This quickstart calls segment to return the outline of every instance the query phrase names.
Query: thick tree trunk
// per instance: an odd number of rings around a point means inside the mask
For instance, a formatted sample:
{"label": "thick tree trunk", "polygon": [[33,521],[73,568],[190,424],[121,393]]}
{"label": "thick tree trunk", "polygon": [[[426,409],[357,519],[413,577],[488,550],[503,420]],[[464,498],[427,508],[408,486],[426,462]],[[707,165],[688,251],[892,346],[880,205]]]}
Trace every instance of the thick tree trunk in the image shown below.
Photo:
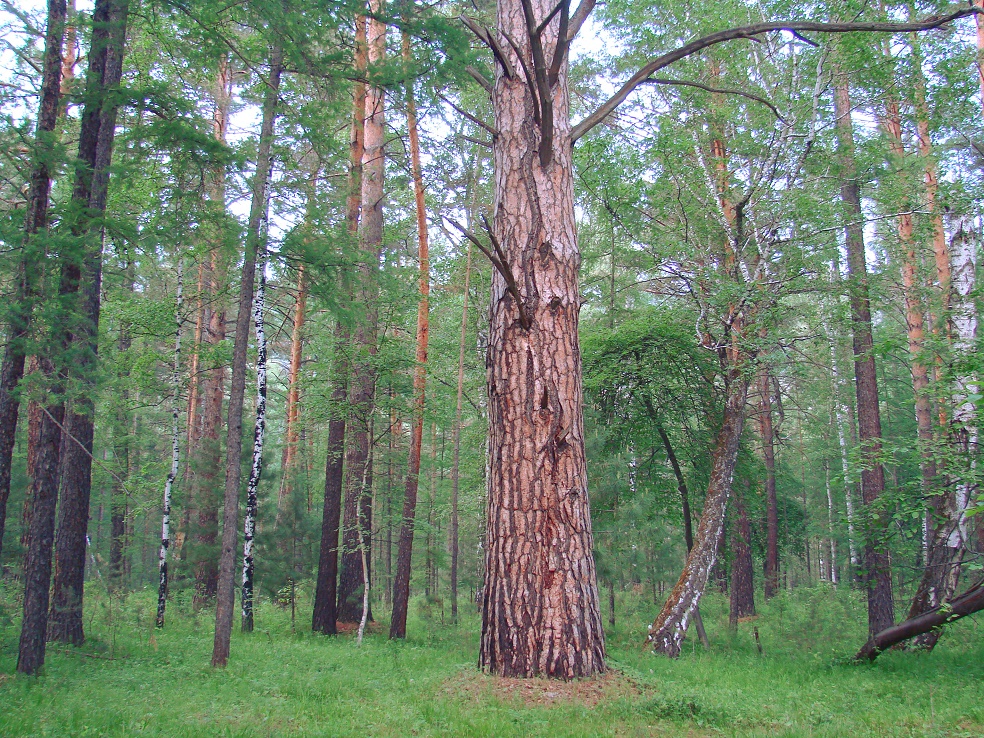
{"label": "thick tree trunk", "polygon": [[754,569],[751,551],[751,529],[741,492],[735,492],[734,496],[732,533],[730,537],[732,552],[732,574],[730,592],[730,600],[729,621],[732,628],[737,628],[738,619],[755,615],[754,592]]}
{"label": "thick tree trunk", "polygon": [[172,376],[172,397],[171,402],[172,424],[172,444],[171,467],[165,482],[162,509],[162,527],[161,544],[159,552],[159,563],[158,600],[156,622],[158,628],[164,628],[167,595],[168,591],[168,555],[171,541],[170,524],[172,489],[178,473],[180,457],[179,434],[179,416],[178,403],[180,392],[180,368],[183,295],[183,259],[179,253],[177,275],[175,343]]}
{"label": "thick tree trunk", "polygon": [[212,660],[212,667],[224,667],[228,662],[234,606],[235,560],[241,474],[242,422],[250,316],[253,300],[256,257],[265,233],[261,227],[265,214],[270,183],[272,159],[271,152],[283,64],[283,50],[278,41],[271,47],[270,68],[264,100],[256,169],[252,184],[251,205],[245,245],[232,362],[232,375],[227,420],[226,459],[222,540],[216,601],[216,621]]}
{"label": "thick tree trunk", "polygon": [[[253,632],[254,552],[254,542],[258,504],[258,487],[262,470],[262,461],[266,413],[267,381],[267,348],[264,330],[264,300],[265,296],[267,260],[266,255],[260,267],[259,286],[256,294],[253,317],[257,343],[256,385],[257,389],[256,414],[251,468],[247,486],[247,499],[244,523],[244,540],[241,603],[242,611],[241,627],[243,632]],[[265,208],[263,216],[264,222],[268,216]]]}
{"label": "thick tree trunk", "polygon": [[742,376],[739,368],[735,367],[730,373],[728,391],[722,424],[716,441],[708,490],[693,547],[689,553],[683,572],[654,623],[650,626],[648,639],[655,652],[674,658],[679,655],[688,624],[702,597],[715,562],[724,527],[725,516],[745,415],[744,407],[748,389],[748,381]]}
{"label": "thick tree trunk", "polygon": [[980,581],[961,595],[932,609],[883,630],[872,636],[854,657],[854,661],[873,661],[883,651],[906,640],[940,630],[943,626],[984,609],[984,582]]}
{"label": "thick tree trunk", "polygon": [[[329,635],[336,634],[338,555],[338,544],[343,492],[346,424],[349,374],[349,364],[346,357],[350,335],[344,325],[339,321],[336,325],[336,354],[333,367],[332,414],[330,421],[326,457],[326,474],[319,561],[312,625],[314,631]],[[350,141],[349,188],[346,205],[347,231],[353,238],[357,236],[361,210],[362,162],[364,151],[365,85],[357,81],[354,90]],[[356,23],[354,68],[363,71],[367,64],[366,48],[366,18],[357,15]],[[347,285],[342,290],[348,292]]]}
{"label": "thick tree trunk", "polygon": [[[372,471],[370,425],[374,407],[376,373],[373,358],[376,352],[377,315],[375,305],[378,293],[377,269],[382,246],[385,148],[385,93],[381,87],[369,86],[365,101],[364,147],[362,177],[362,210],[359,231],[359,243],[362,254],[359,269],[358,302],[364,311],[353,333],[353,346],[357,354],[353,361],[349,392],[350,417],[349,424],[349,442],[346,449],[346,473],[342,562],[338,594],[337,618],[342,622],[355,623],[361,621],[364,577],[362,549],[370,546],[371,524],[371,487]],[[385,60],[385,23],[370,19],[367,40],[367,60],[370,73]],[[372,8],[378,10],[381,2],[375,1]]]}
{"label": "thick tree trunk", "polygon": [[[73,234],[79,234],[83,240],[83,265],[79,322],[72,335],[73,360],[68,372],[87,390],[73,400],[65,423],[69,442],[63,444],[58,530],[55,554],[53,598],[48,640],[79,644],[84,641],[82,614],[83,585],[86,553],[86,538],[91,490],[91,467],[94,431],[94,393],[101,292],[103,227],[99,221],[106,210],[112,155],[119,101],[116,96],[122,76],[128,9],[128,0],[108,0],[105,41],[94,33],[93,42],[106,44],[102,54],[90,49],[90,60],[102,66],[90,66],[86,92],[86,108],[83,114],[83,126],[92,107],[92,122],[96,129],[91,172],[79,170],[72,202],[82,210],[81,220],[73,224]],[[80,144],[80,165],[89,167],[89,157]],[[96,14],[101,12],[97,3]]]}
{"label": "thick tree trunk", "polygon": [[765,470],[766,512],[766,552],[764,586],[765,597],[770,598],[778,592],[779,559],[778,548],[778,508],[776,488],[774,435],[772,417],[772,391],[770,374],[767,366],[763,366],[760,370],[758,379],[760,399],[759,427],[763,448],[763,455]]}
{"label": "thick tree trunk", "polygon": [[[427,220],[412,79],[408,77],[407,90],[407,122],[409,137],[418,234],[419,288],[420,296],[417,315],[415,368],[413,384],[414,394],[414,409],[402,519],[393,591],[393,607],[391,619],[390,638],[405,638],[407,614],[410,592],[411,565],[416,503],[418,490],[426,391],[429,325],[429,299],[430,285]],[[403,61],[408,68],[411,61],[410,39],[408,33],[403,31]]]}
{"label": "thick tree trunk", "polygon": [[849,289],[853,329],[858,422],[863,464],[861,478],[863,503],[875,512],[866,530],[864,552],[864,580],[867,588],[869,632],[872,636],[894,623],[890,554],[881,538],[886,526],[883,511],[878,510],[879,500],[884,489],[884,470],[879,458],[881,449],[881,429],[877,381],[873,351],[872,326],[862,226],[863,216],[858,182],[855,177],[853,133],[849,92],[846,78],[839,73],[835,82],[835,107],[841,169],[841,196],[849,223],[845,228],[850,280]]}
{"label": "thick tree trunk", "polygon": [[[539,93],[536,100],[523,78],[498,66],[493,98],[497,134],[493,140],[495,203],[492,233],[499,268],[492,281],[491,322],[487,360],[490,428],[486,568],[479,664],[485,670],[504,676],[546,676],[572,679],[605,671],[605,653],[595,569],[585,463],[578,322],[581,299],[578,282],[580,259],[576,239],[565,45],[557,43],[558,34],[567,32],[566,4],[539,36],[531,31],[555,8],[551,1],[532,0],[526,7],[516,0],[501,0],[497,10],[499,37],[513,39],[524,67],[537,67]],[[548,75],[542,49],[560,49]]]}
{"label": "thick tree trunk", "polygon": [[54,134],[59,114],[60,88],[63,60],[62,51],[67,12],[65,0],[48,0],[41,94],[33,155],[29,179],[28,200],[24,220],[25,234],[16,277],[15,292],[9,314],[9,332],[0,373],[0,554],[2,547],[11,479],[11,467],[20,403],[17,391],[25,370],[26,344],[31,327],[33,307],[39,287],[40,269],[44,262],[44,245],[31,236],[46,229],[55,139]]}

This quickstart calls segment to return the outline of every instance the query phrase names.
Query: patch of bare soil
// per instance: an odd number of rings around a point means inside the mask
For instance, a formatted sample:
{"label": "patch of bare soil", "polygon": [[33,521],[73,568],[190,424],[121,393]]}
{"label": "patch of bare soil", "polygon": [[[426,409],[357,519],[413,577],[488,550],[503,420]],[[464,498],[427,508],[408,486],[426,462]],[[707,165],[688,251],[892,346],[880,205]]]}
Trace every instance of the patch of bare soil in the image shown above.
{"label": "patch of bare soil", "polygon": [[543,678],[515,678],[494,676],[471,670],[466,670],[446,680],[443,692],[450,696],[466,699],[476,703],[496,699],[503,701],[518,702],[526,706],[548,706],[559,704],[575,703],[590,707],[622,697],[634,697],[640,695],[640,689],[632,680],[619,672],[612,670],[595,677],[566,681]]}
{"label": "patch of bare soil", "polygon": [[[336,629],[338,634],[347,634],[356,635],[359,627],[359,623],[352,623],[336,622]],[[385,632],[382,624],[376,621],[369,621],[366,626],[365,632],[377,634]]]}

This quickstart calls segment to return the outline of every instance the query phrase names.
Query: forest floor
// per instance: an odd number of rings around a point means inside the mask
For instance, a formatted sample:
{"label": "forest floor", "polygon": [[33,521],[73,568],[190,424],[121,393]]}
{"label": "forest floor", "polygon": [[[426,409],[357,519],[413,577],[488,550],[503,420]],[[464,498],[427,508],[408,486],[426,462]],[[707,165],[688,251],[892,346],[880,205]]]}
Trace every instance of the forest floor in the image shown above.
{"label": "forest floor", "polygon": [[[49,647],[44,676],[36,679],[15,675],[19,613],[12,583],[0,583],[0,736],[359,736],[850,736],[984,736],[984,625],[969,618],[956,625],[932,654],[904,652],[885,653],[873,666],[852,666],[847,659],[863,641],[864,606],[859,593],[818,586],[780,595],[734,633],[727,628],[726,601],[712,594],[702,608],[713,648],[706,652],[689,638],[683,656],[675,661],[655,657],[642,648],[647,621],[657,609],[639,593],[620,594],[616,626],[608,628],[609,673],[600,678],[569,683],[491,678],[475,668],[480,621],[470,605],[460,626],[441,624],[440,604],[416,602],[406,643],[389,643],[383,623],[371,629],[361,647],[349,633],[335,638],[316,637],[307,629],[309,606],[299,607],[294,629],[289,611],[265,602],[257,612],[257,630],[250,635],[234,634],[229,668],[211,669],[212,612],[193,613],[179,601],[170,607],[167,629],[154,629],[155,598],[149,590],[125,598],[89,597],[85,621],[89,638],[84,648]],[[753,628],[758,628],[764,653],[754,645]]]}

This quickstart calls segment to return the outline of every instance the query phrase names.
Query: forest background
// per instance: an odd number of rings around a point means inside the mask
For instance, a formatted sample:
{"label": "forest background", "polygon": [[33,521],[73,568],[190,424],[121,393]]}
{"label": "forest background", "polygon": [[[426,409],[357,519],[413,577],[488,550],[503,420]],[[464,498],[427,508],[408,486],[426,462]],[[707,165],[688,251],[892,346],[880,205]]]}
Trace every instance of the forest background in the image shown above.
{"label": "forest background", "polygon": [[[5,299],[3,388],[0,472],[3,672],[39,672],[46,660],[61,689],[43,697],[25,681],[0,682],[13,701],[10,733],[126,731],[144,719],[151,730],[200,730],[208,715],[163,724],[108,706],[87,724],[78,714],[108,701],[97,684],[67,700],[85,669],[109,692],[163,670],[193,674],[227,713],[252,691],[200,667],[214,614],[213,664],[229,660],[233,581],[243,603],[241,622],[296,659],[303,718],[278,730],[315,733],[321,720],[370,733],[398,732],[400,714],[413,714],[423,732],[510,733],[530,710],[547,730],[582,720],[585,734],[616,730],[771,730],[975,735],[984,722],[972,693],[981,660],[973,621],[918,635],[923,652],[888,653],[869,671],[840,662],[894,624],[930,611],[947,617],[963,591],[978,610],[982,541],[976,415],[980,403],[976,273],[980,241],[982,83],[975,16],[916,33],[762,30],[681,58],[665,70],[646,72],[620,107],[593,118],[645,62],[708,33],[779,19],[903,23],[960,10],[944,6],[791,5],[610,3],[535,7],[546,33],[581,29],[562,68],[573,124],[573,213],[577,219],[579,340],[565,374],[584,378],[584,423],[552,427],[554,450],[583,442],[593,525],[593,607],[606,624],[608,663],[625,677],[577,688],[492,686],[461,669],[474,651],[488,578],[490,444],[498,443],[487,381],[494,373],[497,305],[534,324],[528,274],[501,237],[502,185],[494,176],[493,147],[506,131],[485,87],[514,80],[530,95],[540,142],[547,117],[533,38],[489,37],[494,6],[143,2],[102,0],[93,6],[3,4],[0,274]],[[388,710],[363,712],[342,700],[326,714],[315,694],[347,689],[391,693]],[[237,637],[232,653],[276,681],[281,667],[256,635]],[[418,673],[432,711],[396,682],[364,684],[365,672],[384,671],[407,658],[387,679]],[[765,692],[804,668],[808,676],[776,707]],[[483,636],[481,665],[498,674],[512,670]],[[647,627],[657,650],[686,656],[678,666],[639,651]],[[847,696],[860,688],[885,692],[851,709]],[[289,720],[273,701],[246,712]],[[382,642],[386,624],[411,650]],[[554,412],[549,391],[536,412]],[[320,677],[322,660],[341,673]],[[234,730],[264,732],[246,720]]]}

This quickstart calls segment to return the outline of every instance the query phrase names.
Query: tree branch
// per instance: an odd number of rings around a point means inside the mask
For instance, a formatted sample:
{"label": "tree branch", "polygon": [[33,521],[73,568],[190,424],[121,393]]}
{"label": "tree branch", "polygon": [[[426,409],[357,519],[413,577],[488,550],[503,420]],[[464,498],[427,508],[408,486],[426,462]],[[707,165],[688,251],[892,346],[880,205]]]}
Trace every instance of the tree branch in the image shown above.
{"label": "tree branch", "polygon": [[596,4],[596,0],[582,0],[571,18],[567,35],[567,40],[572,41],[576,36],[583,24],[591,14]]}
{"label": "tree branch", "polygon": [[769,108],[778,120],[785,122],[785,120],[776,107],[766,99],[760,96],[735,89],[727,88],[715,88],[700,83],[689,81],[650,77],[642,82],[663,85],[694,87],[711,93],[730,94],[738,95],[761,103]]}
{"label": "tree branch", "polygon": [[487,93],[491,95],[493,91],[493,84],[480,72],[481,71],[470,65],[466,66],[465,70]]}
{"label": "tree branch", "polygon": [[470,30],[492,51],[493,55],[502,67],[507,77],[512,78],[516,76],[514,68],[506,56],[501,46],[492,34],[475,20],[463,14],[458,17],[464,25]]}
{"label": "tree branch", "polygon": [[494,127],[483,121],[479,118],[465,111],[443,95],[442,96],[439,92],[438,97],[467,119],[480,127],[494,137],[498,134]]}
{"label": "tree branch", "polygon": [[930,17],[922,21],[906,22],[836,22],[790,21],[766,22],[719,31],[695,40],[675,50],[657,57],[641,68],[613,95],[594,112],[573,128],[571,136],[573,143],[605,119],[639,86],[652,76],[655,72],[711,46],[737,39],[747,39],[773,31],[831,33],[846,33],[862,31],[891,33],[924,31],[940,27],[960,18],[984,13],[984,9],[974,6],[962,8],[946,15]]}
{"label": "tree branch", "polygon": [[[492,237],[492,241],[496,254],[491,251],[473,234],[455,220],[445,215],[444,218],[481,251],[503,277],[506,283],[507,289],[516,303],[519,314],[520,324],[528,331],[532,324],[527,315],[518,288],[515,278],[504,258],[502,251],[496,239]],[[489,225],[485,221],[486,229]],[[490,229],[488,234],[492,236]]]}

